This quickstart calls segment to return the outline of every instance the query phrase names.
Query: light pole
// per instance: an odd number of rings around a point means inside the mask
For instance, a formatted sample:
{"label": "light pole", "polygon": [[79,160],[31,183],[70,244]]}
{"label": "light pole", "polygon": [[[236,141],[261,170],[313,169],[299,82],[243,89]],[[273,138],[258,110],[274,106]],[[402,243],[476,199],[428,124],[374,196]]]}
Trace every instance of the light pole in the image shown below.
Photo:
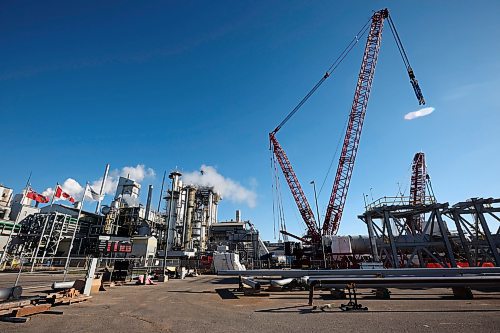
{"label": "light pole", "polygon": [[320,217],[318,203],[317,198],[317,194],[316,190],[315,181],[313,180],[309,183],[313,185],[314,194],[315,200],[316,209],[317,213],[317,222],[318,230],[320,230]]}
{"label": "light pole", "polygon": [[[314,194],[315,200],[315,202],[317,214],[318,233],[319,231],[321,234],[320,219],[319,208],[317,198],[317,194],[316,190],[315,181],[313,180],[309,183],[313,185]],[[323,256],[325,267],[326,269],[326,259],[325,248],[324,243],[322,238],[321,240]]]}

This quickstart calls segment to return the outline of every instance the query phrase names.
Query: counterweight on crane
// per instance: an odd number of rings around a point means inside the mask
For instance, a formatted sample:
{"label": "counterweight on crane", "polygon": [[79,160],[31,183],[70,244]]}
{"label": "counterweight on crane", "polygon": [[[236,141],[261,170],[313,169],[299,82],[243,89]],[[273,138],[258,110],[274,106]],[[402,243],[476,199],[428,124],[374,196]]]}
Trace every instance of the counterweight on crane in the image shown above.
{"label": "counterweight on crane", "polygon": [[[336,68],[339,64],[334,64],[310,91],[269,136],[272,150],[280,165],[302,217],[308,229],[308,235],[314,243],[320,243],[321,235],[333,235],[338,231],[346,199],[356,157],[376,66],[380,47],[384,22],[387,19],[409,76],[412,86],[420,105],[425,104],[424,98],[397,32],[387,9],[382,9],[372,15],[363,57],[350,114],[344,139],[334,183],[321,232],[317,225],[312,211],[289,160],[276,138],[276,134],[281,128],[298,110],[330,75],[332,69]],[[341,62],[352,48],[355,43],[351,43],[338,58]],[[369,28],[365,26],[360,32],[364,33]]]}

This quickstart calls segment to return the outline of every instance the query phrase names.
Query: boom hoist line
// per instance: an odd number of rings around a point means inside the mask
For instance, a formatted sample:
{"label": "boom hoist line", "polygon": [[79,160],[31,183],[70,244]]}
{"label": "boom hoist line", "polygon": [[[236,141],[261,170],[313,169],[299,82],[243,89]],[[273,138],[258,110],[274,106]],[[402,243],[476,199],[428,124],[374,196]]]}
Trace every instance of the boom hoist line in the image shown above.
{"label": "boom hoist line", "polygon": [[284,235],[293,237],[309,244],[309,238],[316,243],[321,242],[321,237],[320,228],[317,224],[312,210],[305,195],[289,160],[285,152],[276,138],[276,134],[281,128],[305,103],[316,91],[340,64],[359,41],[359,38],[365,34],[369,27],[370,20],[365,24],[335,60],[322,77],[306,95],[282,121],[269,135],[270,143],[270,148],[274,156],[277,160],[281,168],[298,208],[302,218],[308,229],[307,239],[302,237],[296,236],[284,230],[279,231]]}
{"label": "boom hoist line", "polygon": [[[379,51],[384,20],[389,17],[390,26],[408,72],[412,84],[420,104],[425,104],[420,88],[412,70],[403,47],[387,9],[383,9],[374,13],[371,18],[371,25],[366,24],[341,54],[325,74],[311,90],[275,129],[269,135],[271,149],[279,163],[302,217],[308,228],[308,235],[314,243],[320,243],[322,235],[331,235],[337,232],[342,214],[352,173],[370,92]],[[303,105],[330,75],[356,44],[369,27],[369,32],[363,58],[353,102],[345,135],[334,184],[321,232],[317,225],[312,211],[289,160],[275,135],[281,128]]]}

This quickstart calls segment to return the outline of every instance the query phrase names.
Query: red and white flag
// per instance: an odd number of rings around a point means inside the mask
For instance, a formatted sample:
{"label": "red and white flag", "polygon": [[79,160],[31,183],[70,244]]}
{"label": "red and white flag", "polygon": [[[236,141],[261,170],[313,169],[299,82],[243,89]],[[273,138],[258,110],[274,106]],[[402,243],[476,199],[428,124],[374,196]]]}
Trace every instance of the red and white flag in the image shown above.
{"label": "red and white flag", "polygon": [[59,185],[57,185],[54,196],[58,198],[61,198],[70,201],[71,203],[75,203],[75,201],[74,197],[69,194],[68,193],[63,191],[62,187]]}
{"label": "red and white flag", "polygon": [[36,192],[30,188],[29,189],[26,193],[26,197],[36,201],[36,202],[41,203],[48,203],[49,201],[49,197],[43,195]]}

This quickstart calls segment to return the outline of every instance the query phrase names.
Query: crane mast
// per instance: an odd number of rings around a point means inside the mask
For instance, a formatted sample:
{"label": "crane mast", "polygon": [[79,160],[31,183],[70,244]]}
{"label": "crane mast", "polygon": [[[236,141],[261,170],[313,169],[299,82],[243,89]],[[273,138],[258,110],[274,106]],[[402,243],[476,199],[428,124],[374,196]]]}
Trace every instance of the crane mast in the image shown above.
{"label": "crane mast", "polygon": [[[410,186],[410,198],[409,205],[415,205],[424,204],[426,200],[426,193],[427,173],[425,160],[425,156],[423,152],[419,152],[414,155],[412,166],[412,170]],[[409,220],[407,222],[408,227],[412,230],[422,231],[423,221],[424,223],[425,217],[422,215],[418,215],[413,217]]]}
{"label": "crane mast", "polygon": [[334,183],[326,213],[323,225],[323,235],[329,235],[336,234],[341,219],[351,177],[358,148],[369,97],[380,47],[384,20],[388,17],[388,10],[384,9],[374,13],[366,44],[361,68],[359,74],[353,102],[350,114]]}

